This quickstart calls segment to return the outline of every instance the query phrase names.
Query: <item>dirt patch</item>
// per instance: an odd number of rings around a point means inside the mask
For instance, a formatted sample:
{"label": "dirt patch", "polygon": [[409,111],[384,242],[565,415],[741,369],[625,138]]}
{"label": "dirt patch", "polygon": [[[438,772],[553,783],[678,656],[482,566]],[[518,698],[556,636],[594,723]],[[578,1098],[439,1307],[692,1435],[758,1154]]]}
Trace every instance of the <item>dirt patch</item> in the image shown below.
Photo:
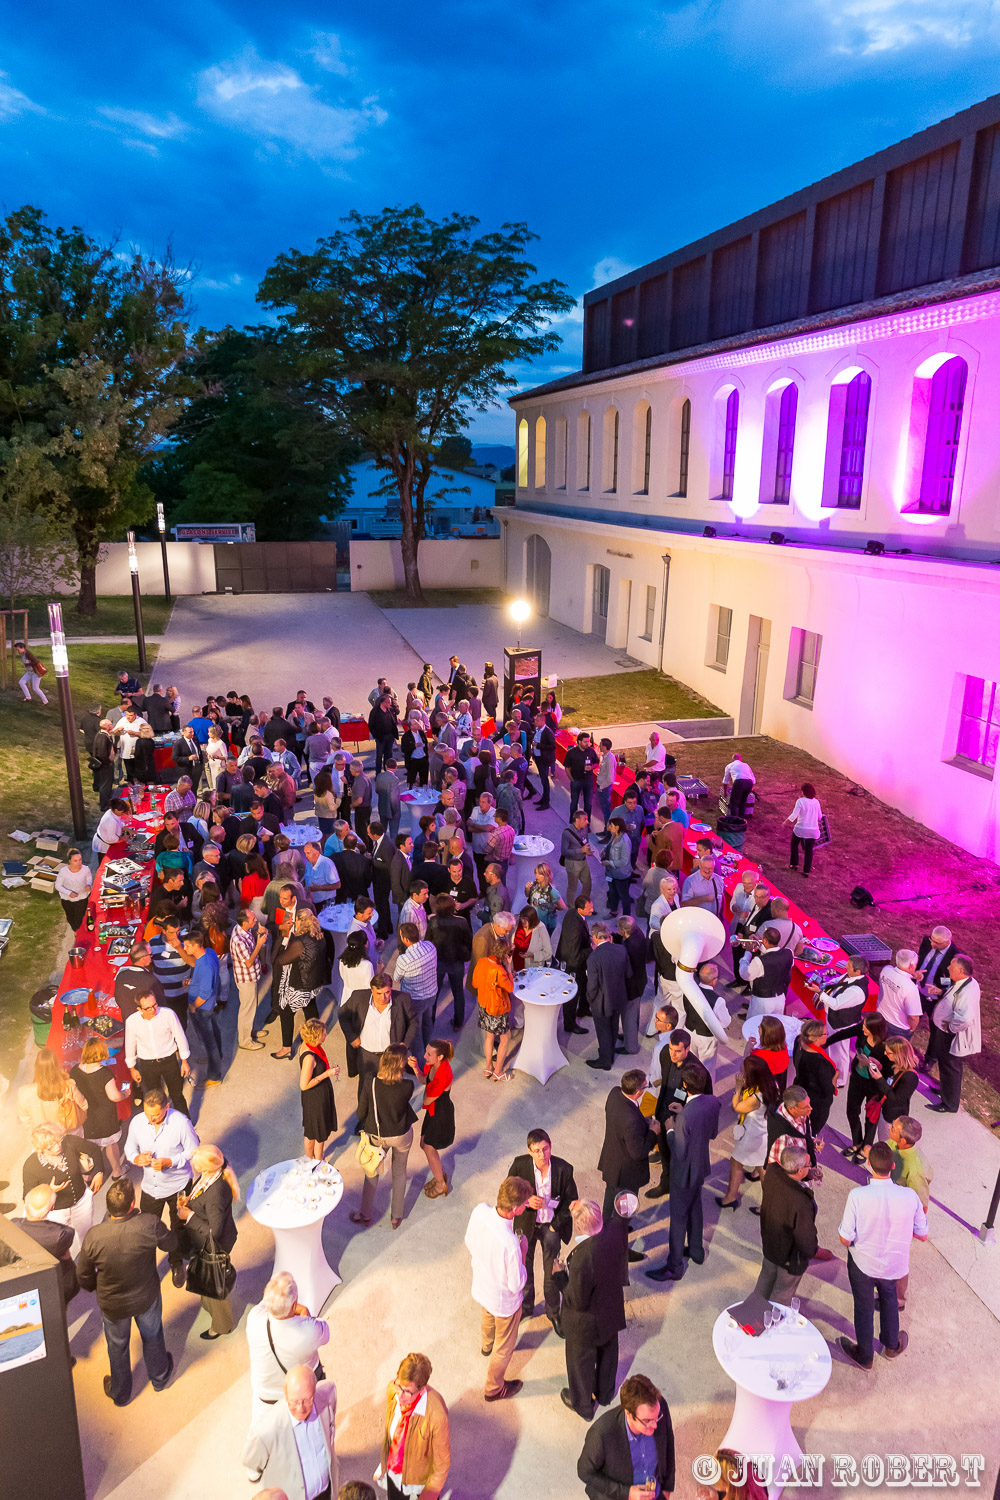
{"label": "dirt patch", "polygon": [[[836,937],[850,933],[873,932],[893,948],[918,947],[919,939],[938,923],[949,926],[959,947],[973,957],[982,993],[983,1053],[969,1060],[964,1074],[963,1103],[985,1124],[1000,1119],[1000,953],[988,934],[995,931],[1000,890],[1000,869],[992,862],[975,857],[892,808],[863,788],[802,751],[764,737],[671,745],[680,773],[701,775],[713,791],[707,806],[714,827],[722,770],[738,749],[757,775],[757,805],[747,831],[746,856],[762,864],[765,873]],[[808,881],[788,868],[790,829],[784,824],[804,780],[812,782],[830,823],[832,843],[816,853],[813,872]],[[859,911],[850,905],[850,893],[858,883],[873,893],[875,905]],[[633,765],[642,761],[642,751],[628,751],[625,758]],[[927,1038],[923,1024],[918,1033],[918,1051]],[[701,812],[707,804],[693,804]]]}

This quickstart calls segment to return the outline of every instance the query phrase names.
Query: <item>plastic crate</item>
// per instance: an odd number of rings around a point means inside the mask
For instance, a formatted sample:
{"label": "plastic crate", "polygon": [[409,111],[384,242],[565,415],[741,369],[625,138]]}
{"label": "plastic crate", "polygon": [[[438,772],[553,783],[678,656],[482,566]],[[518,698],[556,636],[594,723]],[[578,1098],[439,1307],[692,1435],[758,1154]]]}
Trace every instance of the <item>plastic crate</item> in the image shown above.
{"label": "plastic crate", "polygon": [[874,934],[863,933],[842,936],[840,942],[845,952],[852,956],[864,957],[871,963],[885,963],[891,961],[893,954],[892,949]]}

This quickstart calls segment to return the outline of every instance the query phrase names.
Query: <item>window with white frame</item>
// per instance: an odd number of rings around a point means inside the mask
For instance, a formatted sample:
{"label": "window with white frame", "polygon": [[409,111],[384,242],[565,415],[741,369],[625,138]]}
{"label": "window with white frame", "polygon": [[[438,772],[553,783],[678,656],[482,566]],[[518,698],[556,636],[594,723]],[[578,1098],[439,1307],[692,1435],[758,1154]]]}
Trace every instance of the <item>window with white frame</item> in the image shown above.
{"label": "window with white frame", "polygon": [[956,760],[981,773],[991,774],[996,768],[998,741],[1000,737],[1000,693],[996,682],[966,675],[964,685],[955,754]]}
{"label": "window with white frame", "polygon": [[795,627],[790,634],[789,652],[786,674],[785,698],[802,706],[813,708],[822,642],[822,635]]}
{"label": "window with white frame", "polygon": [[690,398],[684,400],[680,413],[678,461],[678,480],[676,497],[686,497],[688,492],[692,410]]}
{"label": "window with white frame", "polygon": [[714,604],[709,611],[709,632],[706,664],[715,669],[725,672],[728,666],[732,626],[732,609]]}
{"label": "window with white frame", "polygon": [[539,491],[544,491],[546,483],[546,439],[547,429],[545,417],[540,415],[535,422],[534,482],[534,490]]}
{"label": "window with white frame", "polygon": [[526,489],[528,485],[528,459],[529,431],[527,419],[523,418],[518,422],[517,437],[517,483],[519,488]]}
{"label": "window with white frame", "polygon": [[611,406],[605,411],[603,429],[603,481],[602,488],[605,493],[616,493],[618,488],[619,443],[620,437],[620,415],[617,407]]}
{"label": "window with white frame", "polygon": [[632,492],[639,495],[649,495],[652,425],[652,411],[649,403],[641,400],[635,408],[633,423],[632,464]]}
{"label": "window with white frame", "polygon": [[655,586],[646,585],[644,626],[640,638],[647,641],[652,641],[655,623],[656,603],[656,596],[657,592]]}
{"label": "window with white frame", "polygon": [[554,430],[554,487],[558,490],[565,490],[567,486],[568,452],[568,425],[567,420],[563,415],[556,418]]}
{"label": "window with white frame", "polygon": [[577,421],[576,469],[576,487],[578,491],[589,491],[591,475],[591,418],[589,412],[580,412]]}

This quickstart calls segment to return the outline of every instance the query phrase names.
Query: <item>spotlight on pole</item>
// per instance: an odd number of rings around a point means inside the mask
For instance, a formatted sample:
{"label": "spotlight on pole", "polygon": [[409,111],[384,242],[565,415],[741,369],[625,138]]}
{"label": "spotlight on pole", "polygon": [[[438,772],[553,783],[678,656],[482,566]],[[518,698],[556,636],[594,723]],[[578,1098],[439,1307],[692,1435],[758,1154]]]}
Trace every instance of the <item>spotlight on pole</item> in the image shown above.
{"label": "spotlight on pole", "polygon": [[521,633],[523,624],[527,619],[531,612],[530,604],[525,600],[520,599],[513,601],[510,607],[510,613],[518,628],[517,648],[521,647]]}
{"label": "spotlight on pole", "polygon": [[165,598],[169,603],[171,599],[166,536],[166,524],[163,503],[157,502],[157,519],[160,536],[162,566]]}
{"label": "spotlight on pole", "polygon": [[134,532],[128,531],[127,536],[135,621],[140,672],[144,673],[148,670],[143,626],[137,555]]}
{"label": "spotlight on pole", "polygon": [[63,626],[62,607],[59,602],[48,605],[50,638],[53,666],[58,688],[64,751],[74,836],[78,840],[83,840],[87,832],[76,733],[68,674],[68,656]]}

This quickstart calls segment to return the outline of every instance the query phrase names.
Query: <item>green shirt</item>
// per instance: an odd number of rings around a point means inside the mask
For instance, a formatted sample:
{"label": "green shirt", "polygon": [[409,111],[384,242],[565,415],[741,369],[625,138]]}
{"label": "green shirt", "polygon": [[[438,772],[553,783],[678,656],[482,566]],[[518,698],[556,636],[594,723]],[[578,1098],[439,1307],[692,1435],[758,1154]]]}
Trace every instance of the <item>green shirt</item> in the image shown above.
{"label": "green shirt", "polygon": [[929,1203],[929,1185],[933,1178],[933,1169],[927,1164],[916,1146],[900,1151],[895,1143],[890,1140],[889,1144],[894,1156],[894,1163],[892,1171],[892,1181],[898,1185],[909,1187],[916,1192],[925,1211]]}

